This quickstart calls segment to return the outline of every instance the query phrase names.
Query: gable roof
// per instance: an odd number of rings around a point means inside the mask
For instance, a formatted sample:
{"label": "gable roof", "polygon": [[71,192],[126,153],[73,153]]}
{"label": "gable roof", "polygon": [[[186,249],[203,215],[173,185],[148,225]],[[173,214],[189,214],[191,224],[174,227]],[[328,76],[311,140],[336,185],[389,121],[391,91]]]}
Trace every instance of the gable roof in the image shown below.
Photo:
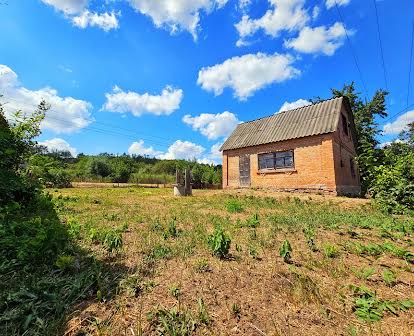
{"label": "gable roof", "polygon": [[276,142],[309,136],[330,133],[336,131],[338,124],[342,104],[348,101],[346,97],[334,98],[310,105],[287,111],[280,112],[271,116],[262,118],[239,124],[233,132],[227,139],[221,147],[220,151],[247,147]]}

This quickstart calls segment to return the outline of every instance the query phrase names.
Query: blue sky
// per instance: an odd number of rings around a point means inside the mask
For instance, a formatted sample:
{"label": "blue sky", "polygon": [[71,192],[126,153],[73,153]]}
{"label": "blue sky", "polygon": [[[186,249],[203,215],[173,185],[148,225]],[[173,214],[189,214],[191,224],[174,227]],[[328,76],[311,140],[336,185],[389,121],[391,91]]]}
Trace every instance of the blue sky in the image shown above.
{"label": "blue sky", "polygon": [[[0,90],[8,113],[15,109],[30,111],[41,98],[45,98],[52,106],[42,126],[43,132],[38,141],[52,148],[69,149],[74,153],[98,153],[102,152],[143,154],[165,158],[195,158],[204,162],[219,161],[218,147],[237,123],[276,113],[283,107],[287,109],[302,105],[315,96],[329,97],[331,87],[339,87],[354,80],[358,89],[370,98],[376,89],[386,87],[383,70],[373,1],[335,0],[343,20],[341,21],[334,0],[112,0],[105,1],[83,0],[40,0],[12,1],[0,2]],[[407,105],[409,61],[414,10],[413,0],[376,0],[389,94],[387,103],[388,113],[394,117],[386,122],[381,142],[392,141],[407,122],[414,120],[414,106],[400,113]],[[346,36],[347,32],[361,70],[362,79],[358,72]],[[408,106],[414,103],[414,74],[413,74]]]}

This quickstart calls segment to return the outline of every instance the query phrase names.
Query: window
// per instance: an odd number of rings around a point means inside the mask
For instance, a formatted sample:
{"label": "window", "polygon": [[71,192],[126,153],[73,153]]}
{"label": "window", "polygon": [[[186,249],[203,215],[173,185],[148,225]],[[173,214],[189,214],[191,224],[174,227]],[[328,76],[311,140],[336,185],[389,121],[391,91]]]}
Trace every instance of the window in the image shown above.
{"label": "window", "polygon": [[351,157],[350,159],[350,167],[351,175],[354,179],[356,177],[355,170],[354,160]]}
{"label": "window", "polygon": [[288,151],[279,152],[260,154],[258,155],[259,163],[259,169],[261,170],[278,169],[293,168],[294,166],[293,150]]}
{"label": "window", "polygon": [[349,134],[349,130],[348,123],[347,119],[345,115],[341,114],[342,123],[342,127],[344,132],[348,137]]}

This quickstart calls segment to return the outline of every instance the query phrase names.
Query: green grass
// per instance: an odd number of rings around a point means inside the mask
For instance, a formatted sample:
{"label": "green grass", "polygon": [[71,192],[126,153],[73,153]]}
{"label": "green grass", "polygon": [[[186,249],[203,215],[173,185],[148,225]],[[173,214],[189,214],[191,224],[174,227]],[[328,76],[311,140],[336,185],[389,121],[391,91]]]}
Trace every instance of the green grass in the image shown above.
{"label": "green grass", "polygon": [[[410,298],[414,297],[414,290],[400,283],[413,281],[413,246],[414,222],[412,217],[392,217],[379,212],[368,204],[342,206],[321,197],[271,197],[252,191],[247,196],[241,193],[196,191],[193,197],[173,198],[171,190],[134,188],[132,193],[127,188],[69,189],[53,192],[57,214],[70,236],[71,246],[45,267],[33,272],[23,269],[17,274],[8,274],[6,265],[0,265],[0,335],[37,335],[63,333],[71,325],[78,334],[123,334],[123,328],[163,334],[194,335],[231,333],[232,320],[250,321],[267,334],[289,334],[278,325],[283,318],[295,316],[304,306],[312,317],[319,320],[320,333],[345,333],[353,325],[358,325],[359,334],[368,334],[371,327],[378,331],[386,327],[390,316],[399,316],[395,323],[402,327],[409,317]],[[313,322],[304,318],[301,329],[292,328],[288,333],[302,335]],[[368,293],[361,290],[346,291],[350,283],[370,286]],[[244,329],[241,334],[251,334],[252,330]],[[341,199],[345,205],[354,201]],[[172,283],[177,290],[170,292]]]}

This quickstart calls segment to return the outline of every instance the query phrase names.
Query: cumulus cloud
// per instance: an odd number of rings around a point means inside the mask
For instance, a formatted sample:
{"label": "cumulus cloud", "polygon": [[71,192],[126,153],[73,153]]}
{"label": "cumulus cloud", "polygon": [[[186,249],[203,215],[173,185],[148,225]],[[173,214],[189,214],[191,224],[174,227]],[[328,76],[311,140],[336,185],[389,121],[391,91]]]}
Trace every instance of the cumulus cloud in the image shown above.
{"label": "cumulus cloud", "polygon": [[81,13],[83,10],[87,8],[89,1],[90,0],[41,0],[42,2],[55,8],[55,9],[64,13],[67,15],[72,15]]}
{"label": "cumulus cloud", "polygon": [[5,65],[0,65],[0,91],[4,96],[4,101],[8,102],[5,106],[6,112],[6,117],[10,118],[15,111],[20,110],[25,113],[29,114],[34,111],[39,103],[43,99],[51,105],[51,109],[46,113],[46,117],[42,123],[42,128],[49,129],[57,133],[70,133],[88,126],[93,120],[90,113],[92,106],[89,102],[69,97],[60,97],[55,89],[48,87],[37,90],[30,90],[24,87],[19,83],[17,74],[12,69]]}
{"label": "cumulus cloud", "polygon": [[338,6],[344,6],[349,4],[351,0],[326,0],[326,5],[327,9],[330,9],[335,6],[335,2]]}
{"label": "cumulus cloud", "polygon": [[272,83],[282,82],[300,75],[300,71],[292,66],[294,58],[287,54],[278,54],[268,55],[261,52],[256,54],[248,54],[227,59],[224,63],[208,67],[203,68],[199,71],[197,83],[202,86],[204,90],[213,92],[217,95],[221,95],[224,89],[227,87],[234,89],[234,95],[241,100],[245,100],[256,91]]}
{"label": "cumulus cloud", "polygon": [[53,7],[58,11],[63,13],[65,17],[71,21],[76,26],[82,29],[89,27],[97,27],[106,31],[119,28],[119,22],[117,17],[120,13],[115,14],[114,12],[108,13],[109,12],[98,13],[92,12],[88,10],[89,0],[40,0],[44,3]]}
{"label": "cumulus cloud", "polygon": [[394,143],[403,143],[405,142],[399,139],[394,139],[396,140],[380,143],[379,146],[380,148],[384,148],[389,146]]}
{"label": "cumulus cloud", "polygon": [[194,130],[198,130],[205,136],[209,139],[212,140],[222,137],[228,136],[235,128],[240,122],[234,113],[226,111],[225,112],[216,114],[210,114],[204,113],[194,117],[186,114],[183,118],[183,122],[191,126]]}
{"label": "cumulus cloud", "polygon": [[106,93],[106,101],[102,108],[104,110],[112,112],[126,113],[129,112],[136,116],[140,116],[145,113],[157,115],[169,115],[179,108],[183,97],[183,91],[180,89],[175,89],[170,86],[165,87],[160,95],[152,95],[148,93],[140,94],[132,91],[126,92],[116,86],[115,86],[112,93]]}
{"label": "cumulus cloud", "polygon": [[386,135],[398,134],[406,128],[409,123],[414,122],[414,110],[411,110],[400,116],[394,121],[386,124],[384,125],[383,132]]}
{"label": "cumulus cloud", "polygon": [[199,158],[204,152],[205,148],[192,142],[186,141],[177,140],[168,148],[167,152],[159,156],[160,158],[165,159],[181,159],[190,160]]}
{"label": "cumulus cloud", "polygon": [[278,112],[281,112],[290,110],[305,106],[310,105],[313,103],[303,99],[299,99],[293,102],[284,102]]}
{"label": "cumulus cloud", "polygon": [[72,21],[74,25],[80,28],[84,29],[88,27],[88,26],[93,27],[97,27],[102,29],[107,32],[112,29],[119,29],[119,24],[117,16],[114,12],[108,13],[106,12],[101,14],[90,12],[89,10],[85,10],[78,16],[72,17]]}
{"label": "cumulus cloud", "polygon": [[179,31],[186,31],[190,32],[195,40],[197,39],[197,33],[199,26],[200,16],[201,12],[209,13],[215,9],[220,8],[226,4],[228,0],[171,0],[165,1],[143,0],[129,0],[131,6],[138,12],[151,18],[156,27],[163,27],[169,30],[173,34]]}
{"label": "cumulus cloud", "polygon": [[44,146],[48,149],[49,152],[60,151],[69,151],[73,157],[76,157],[77,153],[77,152],[76,148],[72,147],[71,147],[69,143],[63,139],[59,138],[54,138],[52,139],[43,141],[38,143],[39,145]]}
{"label": "cumulus cloud", "polygon": [[164,153],[160,151],[155,150],[152,146],[146,147],[145,148],[144,141],[142,140],[138,140],[140,141],[135,142],[134,141],[128,149],[128,154],[133,155],[138,155],[154,157],[158,157]]}
{"label": "cumulus cloud", "polygon": [[223,144],[223,142],[220,142],[213,145],[212,145],[210,153],[210,157],[214,159],[221,159],[222,157],[222,151],[221,153],[220,149]]}
{"label": "cumulus cloud", "polygon": [[256,19],[252,19],[247,15],[243,15],[242,19],[235,26],[239,34],[239,39],[236,46],[241,46],[245,44],[245,39],[260,30],[263,30],[265,34],[276,37],[283,31],[288,31],[290,32],[299,30],[306,25],[310,18],[304,6],[305,0],[268,0],[271,7],[261,18]]}
{"label": "cumulus cloud", "polygon": [[346,35],[345,28],[342,23],[336,22],[335,24],[328,28],[324,26],[315,27],[315,28],[306,27],[301,30],[299,36],[296,38],[286,40],[284,44],[286,48],[292,48],[298,52],[307,53],[319,53],[331,56],[334,54],[337,49],[343,45]]}

